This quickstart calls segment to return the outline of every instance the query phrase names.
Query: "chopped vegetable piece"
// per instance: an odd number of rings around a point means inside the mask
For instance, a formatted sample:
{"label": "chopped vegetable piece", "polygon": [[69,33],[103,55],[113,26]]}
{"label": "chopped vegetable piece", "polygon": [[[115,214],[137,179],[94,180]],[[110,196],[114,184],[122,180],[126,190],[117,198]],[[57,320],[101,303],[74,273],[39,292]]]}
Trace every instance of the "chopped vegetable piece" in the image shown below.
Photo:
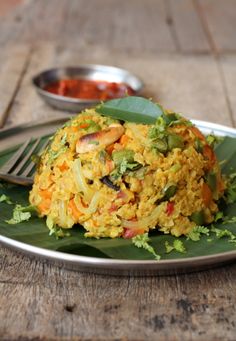
{"label": "chopped vegetable piece", "polygon": [[168,202],[167,205],[166,212],[169,217],[174,211],[174,203],[172,202]]}
{"label": "chopped vegetable piece", "polygon": [[168,137],[168,149],[171,150],[175,148],[180,148],[181,150],[184,146],[183,140],[180,136],[173,134],[169,134]]}
{"label": "chopped vegetable piece", "polygon": [[187,240],[197,241],[200,240],[201,234],[207,235],[208,237],[209,233],[209,229],[207,227],[203,226],[195,226],[187,235]]}
{"label": "chopped vegetable piece", "polygon": [[164,201],[168,200],[175,195],[175,194],[177,190],[177,185],[172,185],[174,184],[169,185],[167,184],[164,189],[163,191],[164,195],[165,196],[161,199]]}
{"label": "chopped vegetable piece", "polygon": [[160,260],[160,255],[157,254],[154,249],[150,244],[148,244],[150,240],[149,236],[148,238],[148,233],[145,233],[141,235],[138,235],[132,238],[132,241],[136,247],[140,248],[144,248],[146,250],[154,256],[156,260]]}
{"label": "chopped vegetable piece", "polygon": [[2,202],[6,202],[8,204],[12,204],[13,203],[9,197],[4,194],[3,193],[0,197],[0,204]]}
{"label": "chopped vegetable piece", "polygon": [[108,176],[105,176],[101,178],[100,181],[104,184],[111,188],[112,189],[116,190],[114,191],[119,191],[120,189],[121,188],[117,185],[113,184],[113,183]]}
{"label": "chopped vegetable piece", "polygon": [[134,161],[134,151],[128,149],[124,149],[119,151],[114,151],[112,154],[112,158],[116,165],[119,165],[123,160],[124,159],[131,163]]}
{"label": "chopped vegetable piece", "polygon": [[167,240],[165,243],[166,253],[170,253],[170,252],[175,250],[176,251],[181,253],[185,253],[186,251],[186,249],[182,241],[178,239],[175,239],[173,243],[173,245],[171,245]]}
{"label": "chopped vegetable piece", "polygon": [[20,223],[24,221],[28,221],[31,217],[31,213],[34,212],[35,212],[35,207],[31,205],[24,207],[20,205],[16,205],[13,211],[13,215],[11,219],[5,221],[9,224],[16,224]]}
{"label": "chopped vegetable piece", "polygon": [[202,186],[202,191],[203,201],[206,207],[208,207],[210,204],[212,200],[212,192],[209,186],[204,182]]}
{"label": "chopped vegetable piece", "polygon": [[203,211],[200,211],[192,213],[192,216],[191,214],[190,219],[198,225],[200,226],[204,224],[205,220],[204,213]]}

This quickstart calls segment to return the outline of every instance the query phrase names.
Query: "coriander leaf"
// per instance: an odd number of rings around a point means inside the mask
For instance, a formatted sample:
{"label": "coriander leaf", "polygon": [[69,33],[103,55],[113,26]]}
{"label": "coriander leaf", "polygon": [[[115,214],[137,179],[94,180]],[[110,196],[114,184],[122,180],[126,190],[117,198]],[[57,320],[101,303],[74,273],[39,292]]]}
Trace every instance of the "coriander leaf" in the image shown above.
{"label": "coriander leaf", "polygon": [[61,238],[68,237],[70,236],[70,233],[69,232],[65,232],[62,228],[59,228],[55,226],[51,229],[50,228],[49,235],[51,236],[55,236],[57,240]]}
{"label": "coriander leaf", "polygon": [[165,241],[166,254],[167,253],[169,253],[174,250],[174,246],[172,245],[167,241]]}
{"label": "coriander leaf", "polygon": [[215,136],[214,134],[210,134],[206,136],[207,143],[211,146],[213,147],[220,142],[222,142],[224,138],[225,137]]}
{"label": "coriander leaf", "polygon": [[223,217],[223,213],[224,212],[220,211],[218,212],[217,212],[214,218],[215,223],[216,222],[222,219]]}
{"label": "coriander leaf", "polygon": [[208,236],[209,234],[209,229],[207,227],[203,226],[195,226],[187,235],[187,240],[197,241],[200,240],[201,234],[204,234]]}
{"label": "coriander leaf", "polygon": [[236,239],[236,235],[233,234],[230,230],[226,229],[220,229],[213,227],[212,227],[211,231],[215,233],[217,238],[219,239],[225,237],[227,237],[232,241]]}
{"label": "coriander leaf", "polygon": [[178,239],[175,239],[173,245],[176,251],[181,253],[185,253],[186,251],[186,249],[182,241]]}
{"label": "coriander leaf", "polygon": [[185,247],[182,241],[178,239],[175,239],[173,243],[173,245],[169,244],[169,243],[167,240],[165,243],[166,253],[169,253],[174,250],[181,253],[185,253],[186,251]]}
{"label": "coriander leaf", "polygon": [[50,236],[54,235],[56,238],[57,239],[70,236],[70,233],[66,231],[65,231],[61,228],[54,224],[53,220],[49,215],[46,220],[46,224],[50,231],[49,232],[49,236]]}
{"label": "coriander leaf", "polygon": [[228,203],[232,203],[236,202],[236,173],[233,173],[229,175],[227,181],[226,199],[227,204]]}
{"label": "coriander leaf", "polygon": [[9,197],[4,194],[3,193],[0,197],[0,204],[2,202],[6,202],[8,204],[12,204],[13,203]]}
{"label": "coriander leaf", "polygon": [[16,205],[13,211],[13,215],[11,219],[10,220],[6,220],[6,223],[11,224],[17,224],[23,221],[28,221],[31,217],[31,212],[34,211],[35,211],[35,207],[31,205],[26,207],[24,207],[20,205]]}
{"label": "coriander leaf", "polygon": [[148,233],[145,233],[141,235],[138,235],[132,238],[132,241],[135,246],[139,248],[143,248],[154,256],[156,260],[160,260],[160,255],[157,254],[154,249],[150,244],[147,244],[150,242],[150,238],[148,237]]}
{"label": "coriander leaf", "polygon": [[234,216],[230,218],[226,216],[227,217],[223,217],[223,223],[221,224],[235,223],[236,223],[236,216]]}

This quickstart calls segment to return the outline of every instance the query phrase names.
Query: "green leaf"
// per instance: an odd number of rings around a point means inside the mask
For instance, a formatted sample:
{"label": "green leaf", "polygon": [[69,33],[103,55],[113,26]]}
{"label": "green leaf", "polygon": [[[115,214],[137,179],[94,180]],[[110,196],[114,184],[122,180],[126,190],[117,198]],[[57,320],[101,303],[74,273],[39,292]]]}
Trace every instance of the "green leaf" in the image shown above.
{"label": "green leaf", "polygon": [[186,249],[183,242],[179,239],[175,239],[173,243],[173,245],[171,245],[167,240],[165,243],[166,253],[169,253],[173,251],[174,250],[181,253],[185,253],[186,251]]}
{"label": "green leaf", "polygon": [[4,194],[3,193],[0,197],[0,204],[2,202],[6,202],[8,204],[12,204],[12,202],[10,198]]}
{"label": "green leaf", "polygon": [[136,247],[140,248],[144,248],[147,251],[153,255],[156,260],[160,260],[161,257],[155,251],[153,247],[149,244],[150,240],[149,236],[148,238],[148,233],[145,233],[141,235],[138,235],[132,238],[132,241]]}
{"label": "green leaf", "polygon": [[7,220],[6,219],[6,223],[11,224],[16,224],[20,223],[24,221],[28,221],[31,217],[32,206],[24,207],[18,204],[19,205],[16,205],[13,211],[13,215],[11,219]]}
{"label": "green leaf", "polygon": [[197,226],[195,227],[188,233],[187,238],[192,240],[193,241],[199,241],[202,233],[203,234],[204,234],[208,236],[209,234],[209,229],[207,227],[203,226]]}
{"label": "green leaf", "polygon": [[113,118],[125,121],[147,124],[153,124],[157,121],[155,120],[164,113],[161,107],[157,104],[156,104],[149,100],[141,97],[132,96],[128,97],[125,97],[121,99],[116,99],[108,101],[99,105],[96,109],[97,112],[106,116],[109,116]]}

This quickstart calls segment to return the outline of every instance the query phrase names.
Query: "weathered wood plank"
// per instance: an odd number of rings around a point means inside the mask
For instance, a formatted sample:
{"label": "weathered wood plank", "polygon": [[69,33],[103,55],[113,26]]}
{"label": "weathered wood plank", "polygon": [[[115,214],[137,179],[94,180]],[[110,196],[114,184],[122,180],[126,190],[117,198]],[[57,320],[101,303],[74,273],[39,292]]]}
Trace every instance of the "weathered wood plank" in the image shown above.
{"label": "weathered wood plank", "polygon": [[236,41],[235,37],[236,25],[236,15],[235,0],[226,0],[222,1],[208,0],[197,0],[200,5],[202,15],[205,19],[207,27],[211,36],[212,41],[216,51],[221,53],[225,52],[236,51]]}
{"label": "weathered wood plank", "polygon": [[9,48],[5,49],[1,56],[0,80],[1,78],[0,87],[1,100],[0,103],[0,128],[3,127],[9,113],[11,109],[12,104],[21,84],[22,79],[27,68],[29,62],[30,50],[29,46],[10,46]]}
{"label": "weathered wood plank", "polygon": [[[140,0],[121,1],[109,0],[92,1],[80,0],[63,1],[51,0],[46,7],[43,1],[33,1],[22,7],[21,12],[12,14],[9,19],[0,24],[1,37],[0,38],[0,43],[6,43],[6,39],[14,41],[18,40],[33,44],[37,41],[49,41],[51,40],[59,42],[63,41],[69,43],[73,46],[80,46],[91,45],[108,47],[114,47],[119,50],[130,50],[132,45],[132,50],[142,51],[146,49],[151,52],[170,51],[175,51],[176,49],[166,18],[166,9],[163,0],[148,0],[144,2]],[[27,16],[21,15],[23,11],[27,12]],[[20,22],[15,21],[20,14]],[[40,22],[36,19],[40,17]],[[55,7],[57,12],[55,16]]]}
{"label": "weathered wood plank", "polygon": [[48,264],[42,263],[14,253],[1,249],[4,256],[0,258],[0,288],[1,294],[0,317],[0,340],[8,339],[15,340],[20,337],[25,338],[37,338],[54,340],[61,338],[65,340],[76,339],[111,340],[229,340],[234,340],[236,330],[235,317],[235,307],[236,301],[235,288],[233,284],[236,280],[236,266],[232,265],[214,270],[179,276],[152,277],[148,278],[110,277],[79,273],[56,268]]}
{"label": "weathered wood plank", "polygon": [[9,0],[7,1],[1,1],[0,4],[0,16],[6,15],[9,11],[12,11],[15,7],[20,5],[21,4],[23,0]]}
{"label": "weathered wood plank", "polygon": [[[113,50],[97,49],[93,48],[93,54],[88,53],[88,49],[80,52],[80,63],[97,63],[110,64],[128,69],[142,78],[146,86],[145,91],[145,95],[149,96],[161,102],[165,107],[182,112],[192,118],[206,120],[231,126],[233,123],[231,119],[218,68],[217,63],[213,57],[201,55],[196,56],[182,55],[157,55],[153,57],[143,54],[141,58],[135,54],[130,55],[128,59],[125,54],[114,53]],[[61,49],[58,58],[61,65],[76,64],[78,54],[75,50]]]}
{"label": "weathered wood plank", "polygon": [[234,55],[229,55],[227,56],[223,56],[220,58],[220,62],[222,67],[225,85],[229,106],[232,117],[232,119],[234,123],[234,127],[236,127],[236,98],[235,94],[236,84],[236,56]]}
{"label": "weathered wood plank", "polygon": [[32,77],[43,70],[54,66],[55,54],[54,46],[50,44],[39,45],[32,51],[28,68],[24,78],[21,83],[21,86],[13,102],[10,114],[7,123],[9,125],[22,123],[27,122],[34,120],[39,120],[45,118],[56,117],[62,113],[56,110],[55,110],[44,103],[44,102],[38,95],[32,84]]}
{"label": "weathered wood plank", "polygon": [[173,21],[173,25],[175,30],[177,42],[179,47],[180,51],[185,52],[198,52],[196,53],[210,52],[210,47],[208,43],[207,38],[203,29],[202,24],[195,7],[193,0],[181,0],[177,1],[173,0],[170,0],[169,4],[170,8],[170,17]]}

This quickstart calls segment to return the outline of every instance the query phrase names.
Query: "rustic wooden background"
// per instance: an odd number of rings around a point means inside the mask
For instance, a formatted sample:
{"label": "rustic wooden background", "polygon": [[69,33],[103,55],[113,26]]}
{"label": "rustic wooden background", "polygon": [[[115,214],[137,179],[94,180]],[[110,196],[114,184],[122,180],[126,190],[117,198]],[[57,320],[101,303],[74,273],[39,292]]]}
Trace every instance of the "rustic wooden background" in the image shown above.
{"label": "rustic wooden background", "polygon": [[[45,105],[35,92],[31,84],[31,77],[43,69],[59,65],[75,65],[83,63],[97,63],[114,65],[126,68],[140,76],[145,84],[145,94],[160,101],[164,106],[186,113],[190,117],[219,123],[236,127],[236,0],[230,0],[73,0],[1,0],[0,8],[0,126],[8,126],[23,122],[61,115],[61,113]],[[228,265],[222,268],[185,275],[144,278],[124,277],[120,278],[86,274],[64,270],[18,254],[1,247],[0,252],[0,340],[173,340],[236,340],[235,306],[236,302],[236,264]]]}

